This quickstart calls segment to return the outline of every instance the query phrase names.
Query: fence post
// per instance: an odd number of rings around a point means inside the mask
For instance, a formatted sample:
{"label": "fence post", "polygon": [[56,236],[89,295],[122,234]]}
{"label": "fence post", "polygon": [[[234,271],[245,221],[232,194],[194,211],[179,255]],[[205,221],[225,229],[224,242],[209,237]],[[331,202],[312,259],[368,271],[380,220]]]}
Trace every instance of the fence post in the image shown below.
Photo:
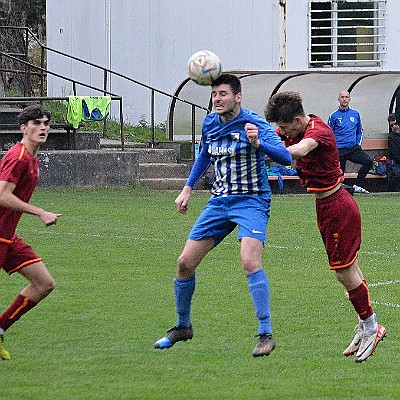
{"label": "fence post", "polygon": [[192,141],[192,160],[194,161],[196,157],[195,150],[196,152],[195,145],[196,140],[195,133],[195,105],[192,104],[191,109],[192,107],[192,135],[191,133]]}
{"label": "fence post", "polygon": [[123,128],[123,101],[121,96],[119,100],[120,104],[120,111],[119,109],[120,115],[120,128],[121,146],[121,150],[124,151],[125,149],[124,139]]}
{"label": "fence post", "polygon": [[153,88],[151,91],[151,148],[154,148],[155,146],[155,121],[154,112],[155,114],[154,107],[155,93]]}
{"label": "fence post", "polygon": [[[104,70],[103,75],[104,75],[103,80],[103,95],[106,96],[107,92],[107,80],[108,76],[107,74],[107,70]],[[107,132],[106,119],[107,118],[104,118],[103,125],[103,138],[108,138]]]}

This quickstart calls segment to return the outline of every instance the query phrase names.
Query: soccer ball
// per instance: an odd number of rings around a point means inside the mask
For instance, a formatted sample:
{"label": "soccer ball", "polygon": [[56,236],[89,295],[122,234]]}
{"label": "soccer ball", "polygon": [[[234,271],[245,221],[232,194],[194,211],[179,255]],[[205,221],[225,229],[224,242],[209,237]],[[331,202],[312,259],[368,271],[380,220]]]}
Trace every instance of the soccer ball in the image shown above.
{"label": "soccer ball", "polygon": [[222,64],[218,56],[212,52],[207,50],[203,50],[195,53],[191,56],[188,62],[187,72],[190,79],[196,83],[200,85],[211,85],[213,81],[221,75],[222,71]]}

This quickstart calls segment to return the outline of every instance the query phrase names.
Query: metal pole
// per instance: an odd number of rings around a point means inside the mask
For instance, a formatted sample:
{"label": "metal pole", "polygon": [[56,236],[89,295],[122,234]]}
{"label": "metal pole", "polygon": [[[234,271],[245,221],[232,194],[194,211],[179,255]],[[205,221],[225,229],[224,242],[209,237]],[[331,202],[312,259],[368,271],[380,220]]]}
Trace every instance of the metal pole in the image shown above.
{"label": "metal pole", "polygon": [[25,71],[24,75],[25,79],[24,86],[24,96],[27,96],[28,89],[29,83],[29,68],[28,64],[29,60],[29,53],[28,55],[29,50],[28,35],[28,31],[29,30],[25,29],[25,59],[26,63],[24,66],[24,71]]}
{"label": "metal pole", "polygon": [[154,103],[155,93],[153,88],[151,91],[151,148],[154,148],[155,144],[155,132],[154,111]]}
{"label": "metal pole", "polygon": [[44,65],[45,51],[43,45],[41,48],[41,63],[40,80],[40,94],[43,98],[44,94]]}
{"label": "metal pole", "polygon": [[[107,93],[107,72],[108,71],[104,70],[103,88],[104,89],[103,94],[105,97]],[[103,123],[103,138],[108,138],[107,132],[106,119],[107,118],[104,118]]]}
{"label": "metal pole", "polygon": [[195,143],[196,139],[195,134],[195,106],[193,105],[191,106],[192,110],[192,159],[194,162],[195,158]]}
{"label": "metal pole", "polygon": [[120,115],[120,128],[121,146],[121,150],[124,151],[125,149],[124,141],[123,126],[123,108],[122,97],[119,99],[120,103],[120,111],[119,109]]}

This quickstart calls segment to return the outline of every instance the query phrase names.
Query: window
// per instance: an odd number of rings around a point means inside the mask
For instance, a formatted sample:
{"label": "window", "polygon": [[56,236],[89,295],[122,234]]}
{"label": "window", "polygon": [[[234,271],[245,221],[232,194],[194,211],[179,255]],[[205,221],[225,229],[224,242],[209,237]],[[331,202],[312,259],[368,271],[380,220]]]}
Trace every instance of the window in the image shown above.
{"label": "window", "polygon": [[[0,0],[0,13],[4,13],[9,14],[11,11],[11,0]],[[5,16],[0,16],[3,17]]]}
{"label": "window", "polygon": [[385,60],[386,54],[385,38],[386,34],[386,1],[351,1],[336,0],[332,1],[310,1],[309,6],[309,67],[372,67],[381,66]]}

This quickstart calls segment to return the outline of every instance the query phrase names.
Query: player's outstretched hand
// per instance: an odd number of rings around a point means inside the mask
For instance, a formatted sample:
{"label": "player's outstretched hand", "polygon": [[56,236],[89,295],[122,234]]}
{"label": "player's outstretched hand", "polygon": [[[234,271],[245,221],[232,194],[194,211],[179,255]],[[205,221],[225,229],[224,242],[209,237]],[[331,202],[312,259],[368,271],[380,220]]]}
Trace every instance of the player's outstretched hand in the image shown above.
{"label": "player's outstretched hand", "polygon": [[246,123],[244,128],[247,135],[247,137],[250,143],[255,147],[259,147],[260,143],[258,137],[258,129],[256,125],[250,123]]}
{"label": "player's outstretched hand", "polygon": [[39,217],[42,222],[46,227],[49,226],[53,225],[57,223],[58,218],[62,216],[62,214],[55,213],[44,211],[39,216]]}
{"label": "player's outstretched hand", "polygon": [[189,186],[185,186],[182,190],[178,197],[177,197],[175,201],[176,207],[178,212],[182,213],[186,213],[186,212],[188,208],[188,204],[190,199],[191,191],[191,187]]}

